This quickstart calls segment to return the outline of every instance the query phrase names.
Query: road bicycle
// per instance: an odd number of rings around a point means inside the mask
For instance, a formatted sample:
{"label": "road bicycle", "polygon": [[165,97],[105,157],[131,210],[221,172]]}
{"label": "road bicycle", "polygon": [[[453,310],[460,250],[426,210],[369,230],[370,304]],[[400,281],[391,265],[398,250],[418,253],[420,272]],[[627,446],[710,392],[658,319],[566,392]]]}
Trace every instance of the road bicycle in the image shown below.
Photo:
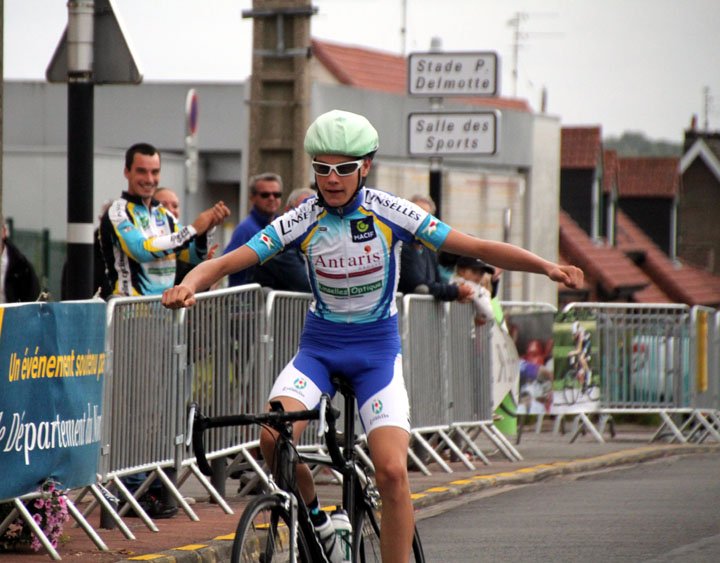
{"label": "road bicycle", "polygon": [[[357,437],[354,431],[355,419],[355,397],[351,385],[341,376],[333,376],[332,381],[345,400],[344,417],[343,446],[339,445],[336,426],[341,411],[333,407],[327,394],[323,394],[318,409],[285,412],[280,401],[271,401],[269,413],[232,415],[208,418],[196,412],[192,428],[193,446],[199,468],[207,475],[213,474],[204,453],[203,432],[207,429],[232,426],[257,424],[276,430],[275,469],[269,480],[269,492],[254,498],[246,507],[238,523],[233,544],[231,562],[236,563],[247,561],[268,563],[275,561],[314,563],[328,561],[297,486],[296,469],[298,463],[307,463],[312,466],[323,465],[342,476],[342,507],[348,514],[352,528],[352,561],[356,563],[381,562],[380,548],[379,495],[369,476],[370,469],[357,450]],[[318,435],[324,435],[328,455],[298,452],[293,442],[293,422],[318,420]],[[412,547],[412,560],[419,563],[425,561],[419,534],[416,527]]]}
{"label": "road bicycle", "polygon": [[[563,377],[562,384],[563,394],[566,404],[573,405],[585,395],[589,400],[594,401],[599,398],[599,389],[593,377],[591,372],[586,382],[586,374],[582,373],[582,368],[575,355],[569,357],[570,367]],[[587,356],[587,362],[589,363],[591,357]]]}

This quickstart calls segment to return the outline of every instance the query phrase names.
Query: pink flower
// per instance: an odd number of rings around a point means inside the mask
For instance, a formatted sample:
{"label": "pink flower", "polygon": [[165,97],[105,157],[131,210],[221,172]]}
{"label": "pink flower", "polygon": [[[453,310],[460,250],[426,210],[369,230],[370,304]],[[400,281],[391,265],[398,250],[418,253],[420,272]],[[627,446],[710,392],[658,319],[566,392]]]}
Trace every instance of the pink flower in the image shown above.
{"label": "pink flower", "polygon": [[35,508],[39,508],[37,509],[43,508],[44,504],[44,502],[42,498],[37,498],[34,504]]}

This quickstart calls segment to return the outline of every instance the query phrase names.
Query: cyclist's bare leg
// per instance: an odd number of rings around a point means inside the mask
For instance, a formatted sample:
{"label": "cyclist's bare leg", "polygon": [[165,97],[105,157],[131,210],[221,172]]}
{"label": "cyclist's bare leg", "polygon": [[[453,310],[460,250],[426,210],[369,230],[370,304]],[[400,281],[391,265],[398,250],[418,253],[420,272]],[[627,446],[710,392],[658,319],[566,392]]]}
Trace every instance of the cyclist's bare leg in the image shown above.
{"label": "cyclist's bare leg", "polygon": [[[298,487],[305,503],[310,503],[315,497],[315,488],[312,474],[306,464],[298,464],[296,473],[297,477]],[[270,468],[273,464],[275,445],[275,437],[276,433],[273,430],[263,427],[260,439],[261,448],[265,460]],[[288,412],[302,410],[306,409],[305,405],[296,399],[288,397],[279,397],[273,400],[279,400],[283,405],[284,410]],[[296,443],[309,422],[307,421],[300,421],[293,424],[293,436]],[[270,410],[269,403],[266,407],[266,412]]]}
{"label": "cyclist's bare leg", "polygon": [[407,454],[409,442],[409,434],[403,428],[384,426],[372,430],[368,438],[371,457],[375,468],[377,486],[382,499],[381,534],[381,548],[382,560],[386,562],[407,562],[410,556],[414,531],[414,521],[407,468]]}
{"label": "cyclist's bare leg", "polygon": [[583,387],[587,387],[590,383],[591,373],[588,364],[587,359],[584,354],[579,354],[578,358],[581,371],[577,374],[579,375],[582,374],[583,378]]}

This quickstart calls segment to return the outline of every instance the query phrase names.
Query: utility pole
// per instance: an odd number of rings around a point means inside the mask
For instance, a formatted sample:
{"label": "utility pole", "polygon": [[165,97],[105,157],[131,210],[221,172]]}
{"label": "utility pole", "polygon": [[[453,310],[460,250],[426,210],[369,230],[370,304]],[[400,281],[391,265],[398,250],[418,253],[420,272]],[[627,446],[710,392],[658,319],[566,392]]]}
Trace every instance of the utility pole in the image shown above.
{"label": "utility pole", "polygon": [[52,83],[67,82],[67,252],[68,300],[89,299],[96,290],[93,286],[93,243],[94,221],[93,207],[94,129],[94,84],[139,84],[143,79],[129,48],[122,29],[114,13],[112,0],[69,0],[68,5],[68,25],[46,70],[46,79]]}
{"label": "utility pole", "polygon": [[310,0],[253,0],[253,9],[241,12],[244,18],[253,18],[253,51],[251,80],[248,172],[249,176],[268,171],[282,175],[286,193],[297,187],[307,186],[309,180],[309,163],[303,148],[304,135],[310,119],[310,58],[311,54],[310,17],[317,12],[317,8],[312,6]]}
{"label": "utility pole", "polygon": [[67,55],[68,123],[73,125],[67,131],[68,154],[67,187],[67,267],[73,283],[68,284],[68,300],[86,299],[92,296],[94,291],[92,278],[93,250],[93,135],[94,95],[93,66],[94,18],[94,0],[68,1]]}

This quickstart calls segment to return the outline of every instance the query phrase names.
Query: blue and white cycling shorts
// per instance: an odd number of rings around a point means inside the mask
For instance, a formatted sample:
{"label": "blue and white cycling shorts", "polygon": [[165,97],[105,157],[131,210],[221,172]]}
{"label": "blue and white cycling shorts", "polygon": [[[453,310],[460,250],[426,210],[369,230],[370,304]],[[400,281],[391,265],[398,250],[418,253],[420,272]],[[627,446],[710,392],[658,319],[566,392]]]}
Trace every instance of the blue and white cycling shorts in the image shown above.
{"label": "blue and white cycling shorts", "polygon": [[345,324],[321,319],[308,311],[297,354],[279,375],[270,393],[269,401],[280,397],[290,397],[300,401],[308,410],[318,405],[322,393],[328,393],[332,398],[337,390],[330,382],[331,374],[340,373],[350,380],[356,395],[361,421],[367,434],[380,426],[392,426],[410,430],[409,401],[403,378],[401,349],[396,316],[370,323]]}

